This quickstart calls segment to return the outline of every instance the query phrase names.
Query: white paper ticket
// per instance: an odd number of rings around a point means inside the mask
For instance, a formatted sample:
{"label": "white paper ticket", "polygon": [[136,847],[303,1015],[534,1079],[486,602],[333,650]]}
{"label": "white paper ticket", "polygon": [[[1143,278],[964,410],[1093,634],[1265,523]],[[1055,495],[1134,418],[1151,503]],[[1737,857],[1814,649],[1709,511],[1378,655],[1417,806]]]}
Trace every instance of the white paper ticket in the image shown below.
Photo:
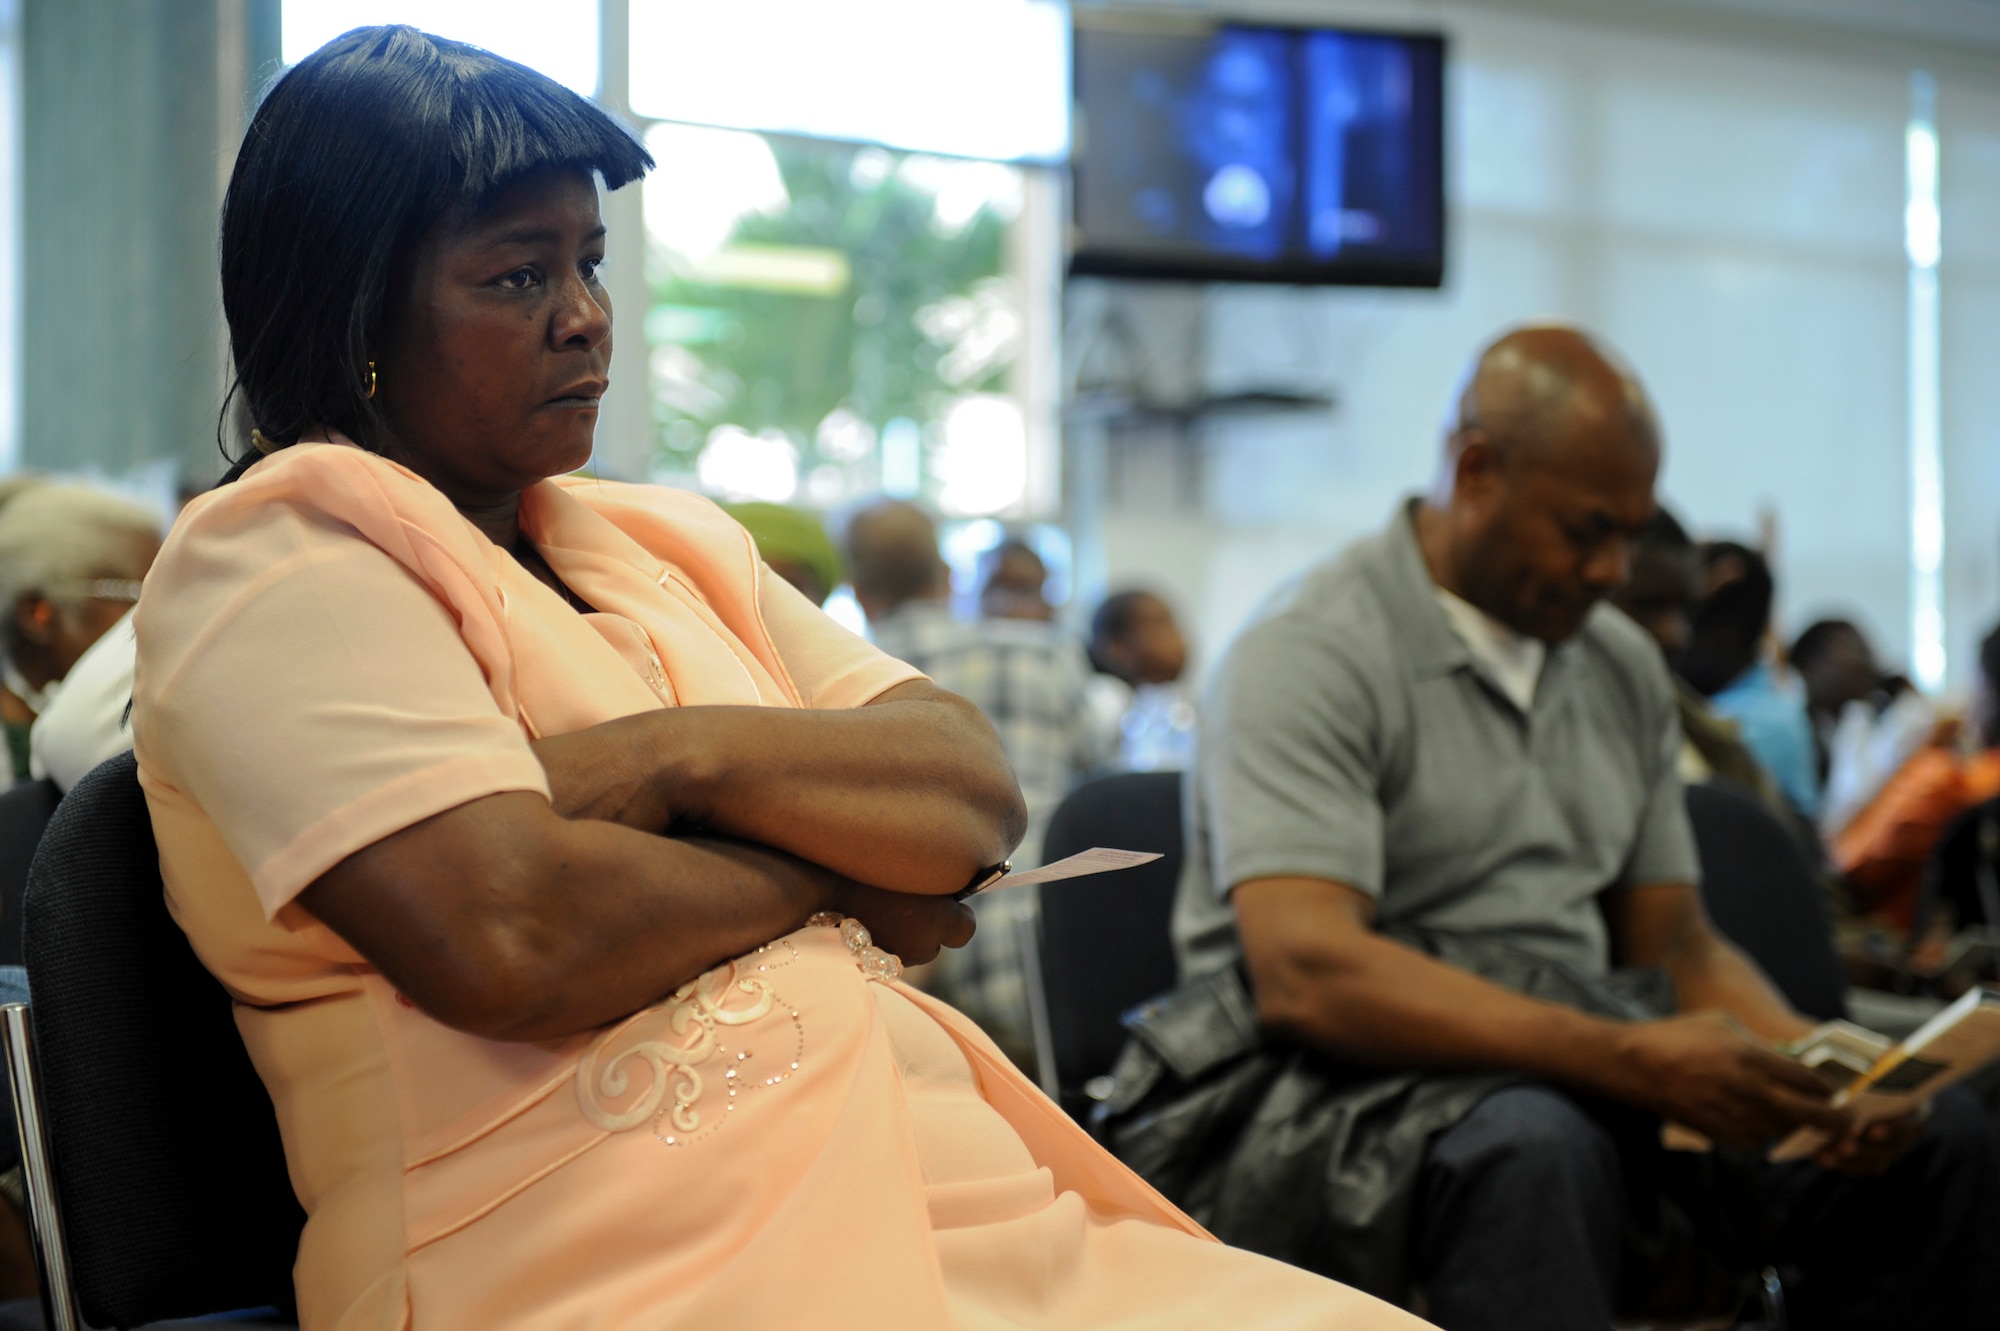
{"label": "white paper ticket", "polygon": [[1162,854],[1100,847],[1091,849],[1035,869],[1006,875],[984,890],[990,892],[1012,887],[1031,885],[1129,868],[1161,859]]}

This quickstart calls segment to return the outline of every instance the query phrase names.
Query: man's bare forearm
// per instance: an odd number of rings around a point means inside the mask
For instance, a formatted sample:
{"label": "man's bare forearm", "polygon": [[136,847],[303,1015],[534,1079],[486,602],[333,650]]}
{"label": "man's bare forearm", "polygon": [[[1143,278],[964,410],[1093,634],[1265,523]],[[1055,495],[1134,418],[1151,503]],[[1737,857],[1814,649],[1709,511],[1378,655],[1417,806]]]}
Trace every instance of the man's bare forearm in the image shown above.
{"label": "man's bare forearm", "polygon": [[[1355,1062],[1394,1067],[1510,1070],[1655,1112],[1724,1141],[1753,1150],[1804,1122],[1844,1132],[1846,1119],[1827,1105],[1824,1086],[1809,1072],[1773,1051],[1725,1009],[1652,1021],[1614,1022],[1512,992],[1373,932],[1373,903],[1352,887],[1324,880],[1277,878],[1243,882],[1234,892],[1237,917],[1261,1016],[1268,1025]],[[1697,942],[1704,922],[1681,891],[1635,893],[1637,929],[1620,933],[1626,956],[1680,970],[1683,998],[1709,996],[1754,1005],[1755,971],[1732,952],[1675,951],[1674,944]]]}
{"label": "man's bare forearm", "polygon": [[1259,1009],[1267,1024],[1294,1038],[1362,1064],[1384,1067],[1519,1071],[1568,1087],[1626,1098],[1621,1044],[1625,1027],[1557,1004],[1521,995],[1392,940],[1374,934],[1346,940],[1326,951],[1296,946],[1271,966],[1251,965]]}
{"label": "man's bare forearm", "polygon": [[1668,960],[1665,965],[1683,1012],[1718,1011],[1729,1013],[1751,1031],[1768,1040],[1782,1042],[1795,1039],[1812,1029],[1812,1023],[1795,1013],[1762,974],[1739,950],[1727,941],[1710,935],[1708,941]]}
{"label": "man's bare forearm", "polygon": [[1729,1014],[1761,1038],[1774,1041],[1791,1040],[1811,1029],[1812,1023],[1800,1017],[1745,955],[1716,931],[1703,909],[1698,890],[1690,884],[1659,883],[1632,887],[1606,899],[1606,917],[1621,965],[1662,968],[1672,981],[1680,1008],[1687,1012],[1717,1011]]}

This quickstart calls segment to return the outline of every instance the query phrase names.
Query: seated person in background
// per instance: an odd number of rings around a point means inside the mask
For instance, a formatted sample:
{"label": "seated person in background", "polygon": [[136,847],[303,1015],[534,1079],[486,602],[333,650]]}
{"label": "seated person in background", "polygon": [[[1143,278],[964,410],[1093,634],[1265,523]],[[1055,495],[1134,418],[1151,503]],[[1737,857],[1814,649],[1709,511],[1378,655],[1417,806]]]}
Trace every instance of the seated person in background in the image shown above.
{"label": "seated person in background", "polygon": [[[994,726],[1027,806],[1028,828],[1015,860],[1023,868],[1038,862],[1043,834],[1057,804],[1085,774],[1107,765],[1112,754],[1089,708],[1090,668],[1080,645],[1050,623],[1008,617],[961,621],[949,609],[949,570],[940,554],[935,523],[921,508],[901,500],[881,500],[859,510],[847,522],[845,546],[851,581],[875,645],[976,706]],[[1032,1038],[1018,935],[1033,912],[1031,892],[1003,892],[977,899],[980,928],[971,945],[942,957],[926,983],[985,1028],[1022,1066],[1032,1066]]]}
{"label": "seated person in background", "polygon": [[979,559],[980,613],[984,618],[1053,621],[1056,611],[1046,598],[1047,567],[1037,552],[1023,540],[1010,536],[984,553]]}
{"label": "seated person in background", "polygon": [[597,178],[616,189],[650,165],[643,149],[598,108],[543,76],[467,46],[394,26],[351,31],[287,70],[254,113],[224,204],[221,287],[240,388],[258,425],[257,449],[176,525],[139,611],[137,755],[174,917],[237,1000],[238,1028],[271,1095],[307,1221],[295,1271],[302,1326],[377,1330],[1095,1327],[1406,1327],[1410,1319],[1340,1287],[1215,1244],[1085,1138],[956,1012],[897,981],[901,963],[965,940],[970,920],[953,895],[1009,850],[1025,817],[993,732],[971,707],[835,625],[759,562],[739,525],[686,492],[565,477],[588,458],[612,349]]}
{"label": "seated person in background", "polygon": [[[1653,637],[1671,669],[1689,646],[1695,601],[1695,546],[1680,523],[1662,506],[1632,547],[1629,577],[1607,599]],[[1699,782],[1717,778],[1743,788],[1791,828],[1800,820],[1771,777],[1741,739],[1734,723],[1717,715],[1702,696],[1676,675],[1672,680],[1683,739],[1680,767],[1683,780]]]}
{"label": "seated person in background", "polygon": [[42,484],[21,492],[0,508],[0,601],[10,609],[0,647],[5,653],[5,707],[13,781],[53,775],[63,790],[104,758],[132,747],[125,714],[131,695],[131,609],[161,543],[161,522],[156,514],[126,499],[84,485]]}
{"label": "seated person in background", "polygon": [[1904,678],[1888,674],[1879,666],[1871,644],[1858,626],[1844,619],[1818,620],[1799,635],[1788,656],[1791,666],[1803,683],[1818,752],[1823,789],[1819,829],[1830,845],[1907,761],[1927,745],[1952,739],[1956,727],[1939,736],[1939,718],[1931,703]]}
{"label": "seated person in background", "polygon": [[746,528],[755,541],[761,558],[774,572],[818,607],[846,579],[841,557],[819,518],[806,510],[768,502],[723,503],[721,507]]}
{"label": "seated person in background", "polygon": [[1766,654],[1773,599],[1773,580],[1767,563],[1759,552],[1732,542],[1711,542],[1702,547],[1698,576],[1700,587],[1687,648],[1677,661],[1680,677],[1708,700],[1715,713],[1736,722],[1743,742],[1772,776],[1796,811],[1810,821],[1819,814],[1820,790],[1812,729],[1797,684]]}
{"label": "seated person in background", "polygon": [[[6,661],[6,687],[0,695],[0,715],[6,718],[10,762],[0,787],[25,779],[51,778],[62,792],[98,763],[132,747],[128,713],[132,690],[134,645],[131,608],[160,545],[161,523],[150,509],[86,485],[48,483],[38,477],[17,477],[0,487],[0,603],[13,607],[0,642]],[[0,1193],[9,1199],[0,1216],[0,1299],[34,1293],[35,1284],[26,1231],[16,1200],[20,1194],[11,1104],[0,1137]],[[0,966],[0,1003],[29,1001],[24,969]],[[21,925],[6,920],[18,946]]]}
{"label": "seated person in background", "polygon": [[1856,624],[1844,619],[1822,619],[1811,624],[1797,636],[1786,656],[1789,664],[1804,688],[1806,707],[1818,741],[1821,781],[1826,779],[1827,745],[1837,724],[1849,705],[1866,701],[1881,688],[1883,674],[1875,660],[1871,645]]}
{"label": "seated person in background", "polygon": [[1028,806],[1030,830],[1021,847],[1030,859],[1039,849],[1038,833],[1056,804],[1083,775],[1103,765],[1109,756],[1080,723],[1090,663],[1076,641],[1038,617],[989,617],[968,622],[952,615],[948,568],[940,554],[935,523],[920,507],[901,500],[881,500],[861,508],[846,526],[846,555],[855,596],[866,616],[871,640],[887,654],[917,667],[941,686],[975,703],[995,727]]}
{"label": "seated person in background", "polygon": [[[1736,1254],[1735,1270],[1777,1261],[1803,1273],[1787,1292],[1797,1327],[1969,1328],[1989,1325],[2000,1296],[2000,1147],[1975,1101],[1947,1093],[1922,1115],[1853,1135],[1815,1077],[1771,1047],[1811,1028],[1705,917],[1677,765],[1680,738],[1673,692],[1654,642],[1601,599],[1626,579],[1631,546],[1652,524],[1660,446],[1653,412],[1638,382],[1582,332],[1538,326],[1509,333],[1482,353],[1465,386],[1434,492],[1397,513],[1389,529],[1279,591],[1228,652],[1204,698],[1189,853],[1174,925],[1187,985],[1141,1010],[1103,1121],[1107,1142],[1222,1235],[1398,1298],[1417,1285],[1430,1318],[1449,1330],[1602,1331],[1643,1268],[1621,1264],[1621,1225],[1642,1233],[1670,1198],[1706,1241],[1769,1222],[1770,1242]],[[1757,1207],[1678,1186],[1697,1167],[1661,1149],[1663,1119],[1727,1144]],[[1759,1152],[1803,1123],[1842,1134],[1817,1162],[1764,1166]]]}
{"label": "seated person in background", "polygon": [[1932,727],[1931,742],[1908,757],[1863,808],[1842,827],[1831,843],[1833,859],[1872,916],[1904,932],[1915,923],[1926,866],[1948,827],[1963,811],[2000,796],[2000,627],[1981,642],[1979,679],[1968,724]]}
{"label": "seated person in background", "polygon": [[1115,723],[1118,740],[1118,765],[1131,770],[1179,770],[1187,767],[1193,756],[1195,712],[1189,697],[1179,685],[1188,662],[1188,646],[1170,607],[1162,597],[1146,590],[1127,590],[1107,596],[1093,616],[1087,654],[1102,677],[1123,686]]}

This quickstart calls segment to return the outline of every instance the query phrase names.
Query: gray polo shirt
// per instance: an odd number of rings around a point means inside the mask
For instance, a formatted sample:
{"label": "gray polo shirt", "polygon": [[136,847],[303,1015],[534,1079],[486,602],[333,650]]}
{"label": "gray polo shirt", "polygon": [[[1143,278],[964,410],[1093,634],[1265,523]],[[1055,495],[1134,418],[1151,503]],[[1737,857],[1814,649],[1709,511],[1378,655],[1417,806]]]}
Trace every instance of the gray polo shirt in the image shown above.
{"label": "gray polo shirt", "polygon": [[1609,967],[1608,939],[1598,897],[1620,886],[1697,881],[1698,864],[1676,769],[1680,732],[1674,695],[1658,648],[1638,627],[1610,606],[1598,606],[1576,637],[1550,650],[1529,712],[1511,703],[1451,627],[1416,543],[1412,501],[1384,532],[1300,576],[1266,603],[1219,664],[1201,714],[1197,762],[1188,779],[1189,851],[1176,905],[1173,933],[1185,978],[1230,965],[1241,956],[1227,894],[1239,883],[1263,877],[1301,876],[1339,881],[1376,899],[1378,924],[1498,937],[1599,975]]}

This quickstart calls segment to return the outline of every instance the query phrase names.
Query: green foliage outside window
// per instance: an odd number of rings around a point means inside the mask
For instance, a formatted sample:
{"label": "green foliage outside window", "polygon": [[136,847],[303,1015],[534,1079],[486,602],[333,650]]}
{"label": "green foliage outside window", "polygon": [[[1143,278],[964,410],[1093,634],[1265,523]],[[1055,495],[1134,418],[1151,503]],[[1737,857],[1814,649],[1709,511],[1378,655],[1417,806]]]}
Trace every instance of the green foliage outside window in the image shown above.
{"label": "green foliage outside window", "polygon": [[[801,252],[846,271],[846,279],[817,290],[784,290],[753,280],[716,280],[712,269],[670,260],[653,264],[648,332],[653,345],[658,460],[665,471],[690,472],[712,428],[730,424],[754,433],[781,431],[800,452],[800,475],[829,466],[842,468],[848,494],[878,485],[871,445],[885,426],[899,418],[932,428],[952,401],[968,393],[1004,390],[1014,343],[1005,330],[1018,327],[1011,284],[1004,275],[1006,216],[988,200],[955,230],[939,224],[939,197],[926,186],[925,160],[864,147],[794,139],[768,139],[790,202],[769,213],[753,213],[738,221],[724,252],[771,254]],[[823,423],[842,410],[853,418],[846,439],[822,448]],[[700,180],[686,180],[678,188],[701,189]]]}

